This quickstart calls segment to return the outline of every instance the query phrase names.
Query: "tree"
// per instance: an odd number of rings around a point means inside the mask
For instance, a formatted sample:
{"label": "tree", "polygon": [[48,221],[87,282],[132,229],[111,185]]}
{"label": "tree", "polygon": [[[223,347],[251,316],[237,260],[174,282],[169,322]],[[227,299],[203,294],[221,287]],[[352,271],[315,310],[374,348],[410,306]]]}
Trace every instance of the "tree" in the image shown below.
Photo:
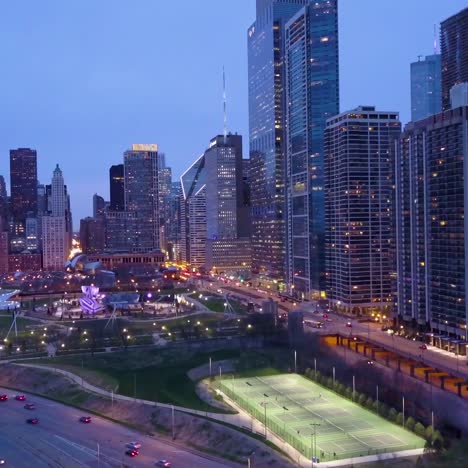
{"label": "tree", "polygon": [[416,423],[414,427],[414,431],[417,435],[421,437],[425,437],[426,431],[424,425],[419,422],[417,423]]}
{"label": "tree", "polygon": [[398,414],[396,410],[393,408],[392,407],[389,411],[388,418],[390,421],[395,422]]}
{"label": "tree", "polygon": [[371,397],[368,397],[365,403],[365,406],[370,409],[372,409],[374,401],[373,400]]}
{"label": "tree", "polygon": [[416,422],[413,417],[412,418],[411,416],[407,418],[405,425],[405,427],[409,430],[413,431],[415,426]]}
{"label": "tree", "polygon": [[383,418],[387,418],[388,420],[389,412],[389,406],[383,403],[379,403],[379,413]]}
{"label": "tree", "polygon": [[437,438],[433,440],[432,444],[432,448],[438,453],[440,453],[442,449],[443,445],[442,440],[438,438]]}
{"label": "tree", "polygon": [[433,436],[433,429],[432,425],[431,425],[426,428],[424,437],[429,441],[432,440]]}
{"label": "tree", "polygon": [[326,386],[329,388],[333,388],[333,380],[330,376],[326,381]]}
{"label": "tree", "polygon": [[345,397],[351,400],[353,396],[353,392],[351,387],[346,387],[345,392]]}
{"label": "tree", "polygon": [[399,414],[398,412],[396,419],[396,423],[400,425],[403,425],[404,420],[403,415],[401,412]]}
{"label": "tree", "polygon": [[362,406],[364,406],[367,400],[366,394],[362,393],[358,395],[357,402]]}

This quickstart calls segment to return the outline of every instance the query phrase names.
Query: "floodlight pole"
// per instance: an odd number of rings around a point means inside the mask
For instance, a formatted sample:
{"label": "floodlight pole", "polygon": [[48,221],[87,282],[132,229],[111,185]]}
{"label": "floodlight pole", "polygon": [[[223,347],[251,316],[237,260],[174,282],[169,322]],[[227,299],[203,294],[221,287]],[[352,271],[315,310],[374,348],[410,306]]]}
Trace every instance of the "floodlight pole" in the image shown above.
{"label": "floodlight pole", "polygon": [[405,427],[405,399],[403,395],[402,400],[402,406],[403,422],[403,427]]}
{"label": "floodlight pole", "polygon": [[353,384],[352,394],[353,402],[355,399],[355,377],[353,374],[352,386]]}
{"label": "floodlight pole", "polygon": [[379,387],[377,384],[376,389],[376,397],[377,409],[377,413],[379,413]]}
{"label": "floodlight pole", "polygon": [[[313,426],[314,430],[313,434],[312,433],[311,436],[313,435],[314,441],[313,453],[312,454],[311,460],[312,464],[312,468],[314,467],[314,456],[316,459],[316,429],[319,425],[320,427],[320,423],[310,423],[311,426]],[[312,443],[311,445],[311,451],[312,449]]]}
{"label": "floodlight pole", "polygon": [[315,357],[314,360],[314,365],[315,377],[315,381],[317,378],[317,361]]}
{"label": "floodlight pole", "polygon": [[297,352],[295,349],[294,354],[294,364],[295,372],[297,375]]}

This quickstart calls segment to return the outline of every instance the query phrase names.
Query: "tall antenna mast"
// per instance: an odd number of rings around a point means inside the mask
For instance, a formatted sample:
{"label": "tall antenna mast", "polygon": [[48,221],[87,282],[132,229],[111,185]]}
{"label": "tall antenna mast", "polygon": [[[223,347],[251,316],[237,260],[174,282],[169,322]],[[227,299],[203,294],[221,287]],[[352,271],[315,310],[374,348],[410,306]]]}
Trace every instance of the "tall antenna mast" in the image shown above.
{"label": "tall antenna mast", "polygon": [[438,54],[437,53],[438,48],[437,37],[437,26],[438,25],[434,24],[434,44],[433,42],[434,50],[434,55]]}
{"label": "tall antenna mast", "polygon": [[223,102],[224,122],[224,129],[223,133],[224,137],[224,144],[228,143],[227,142],[227,104],[226,89],[225,70],[223,65]]}

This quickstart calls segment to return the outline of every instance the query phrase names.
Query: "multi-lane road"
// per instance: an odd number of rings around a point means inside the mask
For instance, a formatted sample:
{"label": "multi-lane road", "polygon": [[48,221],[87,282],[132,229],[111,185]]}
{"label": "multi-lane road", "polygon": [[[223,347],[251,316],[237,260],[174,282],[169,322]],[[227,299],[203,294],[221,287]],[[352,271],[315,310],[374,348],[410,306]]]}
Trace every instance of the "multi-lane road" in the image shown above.
{"label": "multi-lane road", "polygon": [[[0,394],[8,394],[8,401],[0,401],[0,459],[5,459],[5,467],[23,468],[36,467],[40,468],[79,467],[99,468],[118,467],[147,467],[156,466],[157,460],[166,459],[171,461],[173,467],[204,467],[215,468],[229,466],[233,464],[206,457],[196,452],[187,451],[183,448],[156,437],[144,436],[124,426],[93,416],[90,424],[79,423],[79,418],[85,414],[77,409],[68,407],[39,397],[26,395],[27,401],[15,401],[16,394],[10,390],[0,388]],[[138,441],[142,444],[139,456],[132,458],[125,454],[127,442]],[[37,425],[26,424],[26,419],[36,417],[40,420]],[[27,402],[36,404],[36,410],[31,411],[23,407]]]}

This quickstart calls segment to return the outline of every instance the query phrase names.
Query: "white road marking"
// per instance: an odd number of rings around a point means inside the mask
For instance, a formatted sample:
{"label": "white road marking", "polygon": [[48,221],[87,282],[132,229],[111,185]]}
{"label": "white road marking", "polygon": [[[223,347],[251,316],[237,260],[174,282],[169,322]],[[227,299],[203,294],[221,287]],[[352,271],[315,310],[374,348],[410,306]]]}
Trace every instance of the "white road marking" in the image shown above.
{"label": "white road marking", "polygon": [[55,450],[60,452],[66,456],[66,457],[71,459],[80,466],[87,466],[86,464],[72,456],[72,455],[58,447],[50,442],[46,440],[43,441],[43,442],[48,445],[54,448]]}

